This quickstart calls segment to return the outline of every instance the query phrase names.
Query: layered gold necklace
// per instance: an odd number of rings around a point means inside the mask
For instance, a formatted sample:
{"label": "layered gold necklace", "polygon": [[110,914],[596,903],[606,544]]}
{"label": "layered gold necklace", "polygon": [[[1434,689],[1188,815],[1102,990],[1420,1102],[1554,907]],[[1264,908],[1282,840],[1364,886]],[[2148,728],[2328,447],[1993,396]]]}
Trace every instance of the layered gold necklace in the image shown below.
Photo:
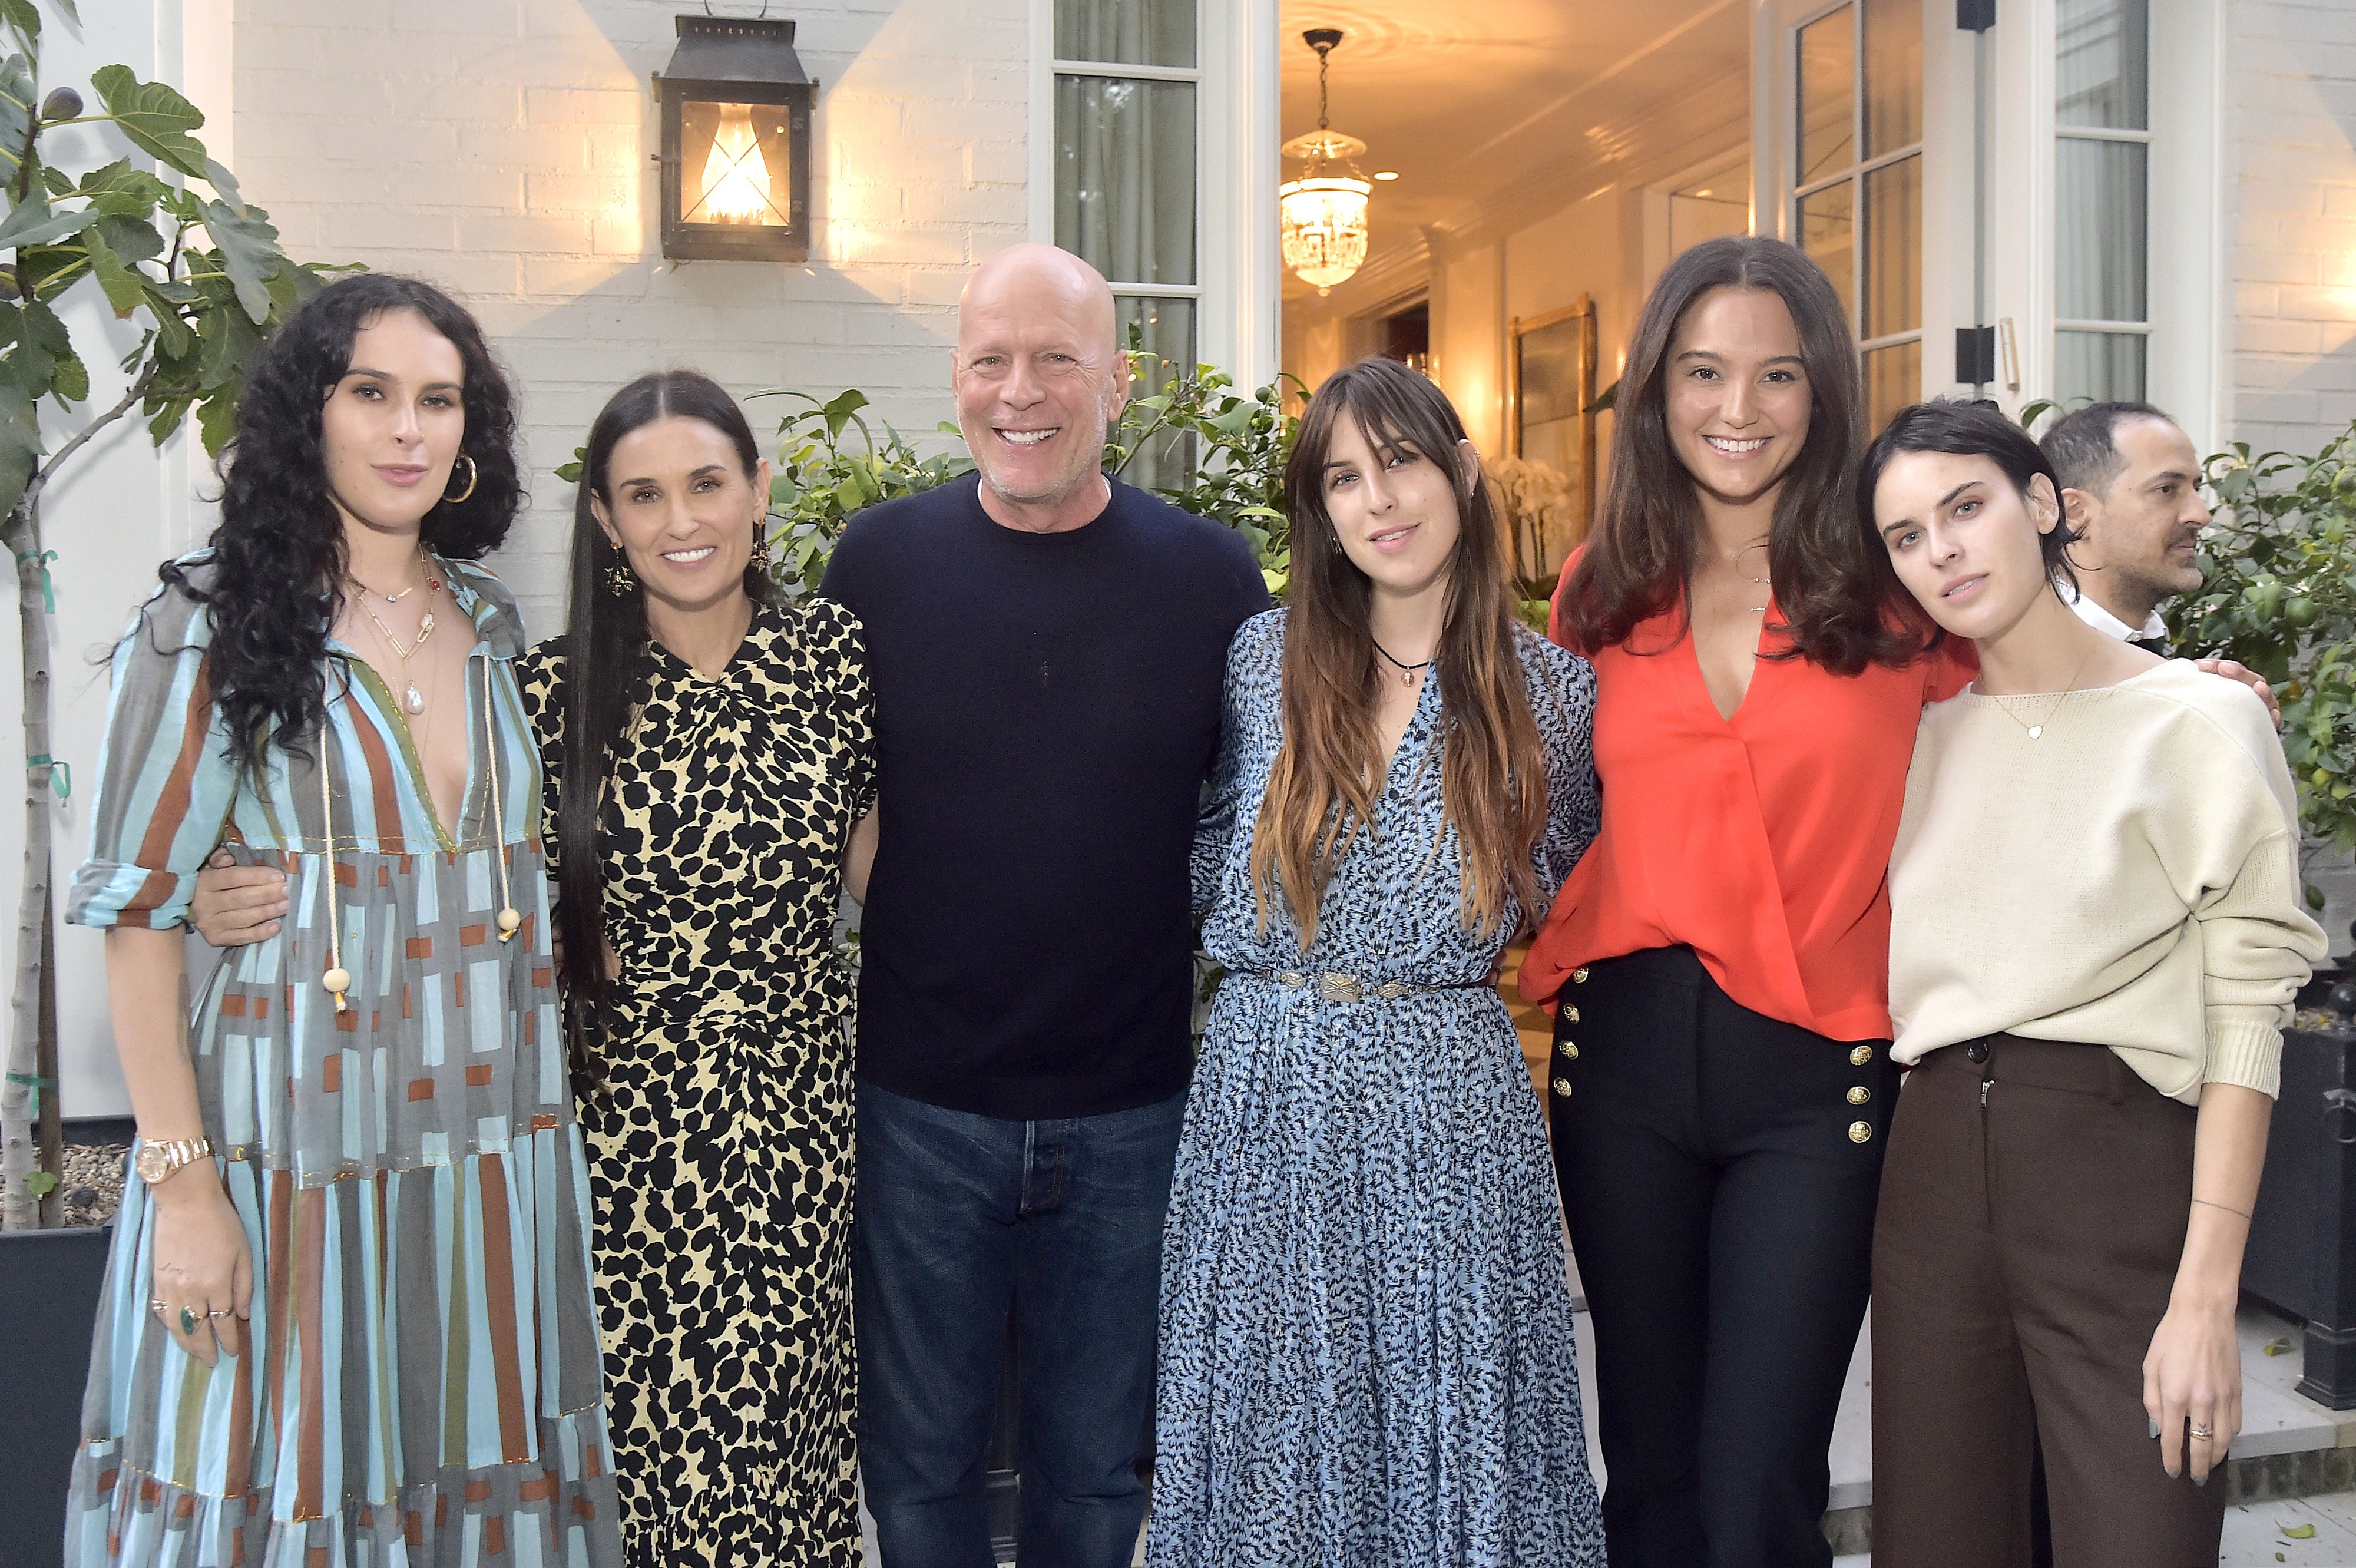
{"label": "layered gold necklace", "polygon": [[427,702],[410,671],[411,659],[422,650],[436,626],[436,618],[430,609],[423,615],[412,641],[404,645],[368,602],[372,595],[391,606],[413,594],[422,585],[432,597],[444,585],[422,545],[418,558],[425,575],[423,583],[413,583],[394,594],[380,593],[348,576],[347,580],[354,591],[355,600],[399,661],[405,684],[400,699],[403,710],[412,716],[423,714]]}

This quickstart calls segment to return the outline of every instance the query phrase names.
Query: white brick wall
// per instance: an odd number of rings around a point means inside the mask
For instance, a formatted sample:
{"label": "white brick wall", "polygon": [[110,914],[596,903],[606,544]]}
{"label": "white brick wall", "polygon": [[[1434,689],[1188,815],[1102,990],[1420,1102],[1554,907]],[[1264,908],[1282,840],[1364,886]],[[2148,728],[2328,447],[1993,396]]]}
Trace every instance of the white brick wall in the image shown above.
{"label": "white brick wall", "polygon": [[[518,590],[535,635],[560,628],[572,494],[549,470],[570,456],[605,395],[642,370],[682,364],[705,369],[739,394],[781,384],[825,396],[856,384],[905,433],[929,433],[949,412],[946,386],[956,292],[974,262],[1023,237],[1026,214],[1028,0],[796,0],[797,49],[820,84],[814,158],[817,243],[808,265],[663,262],[659,247],[656,113],[648,77],[669,59],[678,0],[235,0],[234,163],[246,194],[269,209],[294,254],[422,274],[464,295],[493,337],[521,390],[534,504],[495,564]],[[775,423],[753,404],[756,432]]]}
{"label": "white brick wall", "polygon": [[2228,0],[2224,104],[2227,275],[2233,287],[2229,340],[2230,434],[2261,449],[2310,450],[2356,419],[2356,6],[2344,0]]}

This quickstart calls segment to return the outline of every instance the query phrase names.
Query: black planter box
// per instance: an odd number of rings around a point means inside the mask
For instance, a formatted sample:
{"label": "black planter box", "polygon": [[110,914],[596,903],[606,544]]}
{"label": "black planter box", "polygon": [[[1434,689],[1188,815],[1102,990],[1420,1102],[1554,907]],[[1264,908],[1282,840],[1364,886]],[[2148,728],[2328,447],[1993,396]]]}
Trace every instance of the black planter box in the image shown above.
{"label": "black planter box", "polygon": [[[2245,1292],[2305,1324],[2303,1375],[2297,1391],[2331,1410],[2356,1409],[2356,1033],[2344,1026],[2329,1031],[2294,1030],[2285,1032],[2280,1092],[2275,1103],[2264,1174],[2251,1229],[2241,1282]],[[2333,1003],[2356,1000],[2344,983]]]}
{"label": "black planter box", "polygon": [[61,1562],[67,1491],[88,1372],[94,1319],[112,1235],[112,1226],[0,1232],[0,1568],[57,1568]]}

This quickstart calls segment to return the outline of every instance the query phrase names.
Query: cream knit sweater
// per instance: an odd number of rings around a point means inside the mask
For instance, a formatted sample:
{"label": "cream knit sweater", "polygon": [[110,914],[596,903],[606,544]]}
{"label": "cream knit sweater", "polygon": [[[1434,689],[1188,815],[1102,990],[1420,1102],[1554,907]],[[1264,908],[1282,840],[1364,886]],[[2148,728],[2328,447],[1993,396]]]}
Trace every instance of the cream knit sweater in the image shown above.
{"label": "cream knit sweater", "polygon": [[2161,1093],[2195,1104],[2205,1081],[2236,1083],[2272,1095],[2279,1083],[2280,1036],[2294,993],[2329,947],[2300,903],[2294,790],[2278,739],[2261,701],[2246,688],[2176,660],[2114,686],[2052,695],[1987,697],[1970,690],[1924,711],[1890,866],[1892,1058],[1912,1064],[1931,1050],[1995,1032],[2108,1047]]}

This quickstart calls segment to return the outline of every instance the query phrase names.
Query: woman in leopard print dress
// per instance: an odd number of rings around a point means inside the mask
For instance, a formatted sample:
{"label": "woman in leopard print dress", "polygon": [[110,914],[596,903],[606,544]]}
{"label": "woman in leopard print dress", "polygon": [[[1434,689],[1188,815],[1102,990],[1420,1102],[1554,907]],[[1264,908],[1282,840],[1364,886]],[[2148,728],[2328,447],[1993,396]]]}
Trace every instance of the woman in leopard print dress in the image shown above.
{"label": "woman in leopard print dress", "polygon": [[541,752],[570,1015],[586,1063],[582,1095],[595,1212],[592,1240],[626,1549],[631,1564],[853,1565],[860,1560],[854,1488],[854,1361],[847,1246],[853,1171],[849,977],[832,948],[846,843],[873,801],[873,723],[856,622],[826,600],[784,604],[766,575],[760,536],[769,477],[740,410],[720,387],[692,371],[645,376],[616,393],[591,428],[576,513],[568,634],[527,654],[519,673]]}

